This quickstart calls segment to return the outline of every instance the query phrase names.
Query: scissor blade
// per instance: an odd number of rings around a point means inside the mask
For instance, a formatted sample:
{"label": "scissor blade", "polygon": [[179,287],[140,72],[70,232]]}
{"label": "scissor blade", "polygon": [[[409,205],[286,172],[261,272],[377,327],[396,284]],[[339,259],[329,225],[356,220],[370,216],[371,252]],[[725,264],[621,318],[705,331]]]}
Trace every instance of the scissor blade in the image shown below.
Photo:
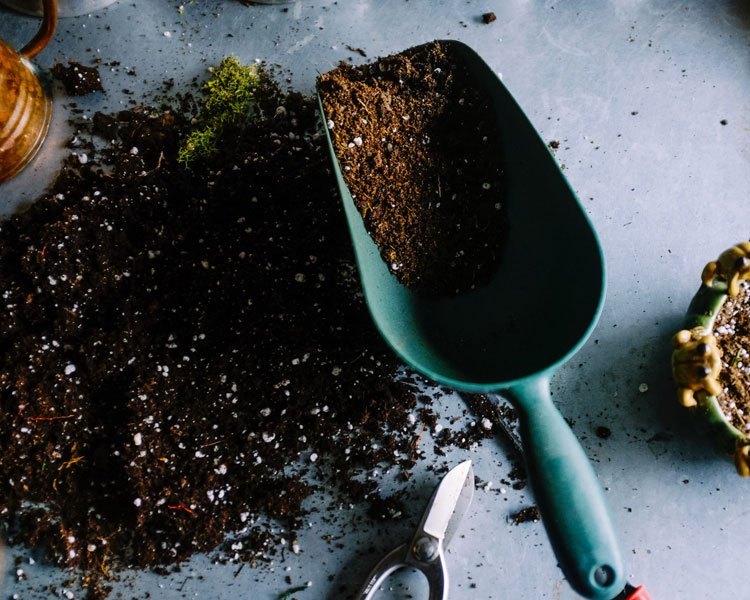
{"label": "scissor blade", "polygon": [[450,470],[444,477],[435,492],[423,518],[420,530],[438,539],[443,540],[443,545],[447,546],[456,530],[468,507],[473,496],[474,484],[474,479],[471,461],[467,460]]}

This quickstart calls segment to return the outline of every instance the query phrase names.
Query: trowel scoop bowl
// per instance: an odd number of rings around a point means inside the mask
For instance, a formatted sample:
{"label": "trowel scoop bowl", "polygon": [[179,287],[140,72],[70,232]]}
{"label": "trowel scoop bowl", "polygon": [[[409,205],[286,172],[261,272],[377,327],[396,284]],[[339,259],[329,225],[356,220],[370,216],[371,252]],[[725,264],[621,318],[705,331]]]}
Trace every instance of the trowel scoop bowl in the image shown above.
{"label": "trowel scoop bowl", "polygon": [[488,93],[499,123],[506,185],[502,201],[507,209],[508,223],[505,244],[500,267],[488,285],[453,297],[431,297],[418,294],[401,285],[387,267],[365,228],[345,183],[329,137],[328,142],[354,248],[364,294],[375,325],[396,353],[409,365],[433,380],[456,389],[487,393],[502,392],[511,398],[518,410],[529,476],[548,534],[561,567],[572,587],[586,598],[613,599],[625,586],[621,554],[600,485],[578,441],[550,400],[549,381],[552,374],[582,346],[597,321],[603,303],[605,279],[602,253],[594,230],[550,152],[494,71],[470,47],[455,41],[441,41],[466,63],[478,85]]}

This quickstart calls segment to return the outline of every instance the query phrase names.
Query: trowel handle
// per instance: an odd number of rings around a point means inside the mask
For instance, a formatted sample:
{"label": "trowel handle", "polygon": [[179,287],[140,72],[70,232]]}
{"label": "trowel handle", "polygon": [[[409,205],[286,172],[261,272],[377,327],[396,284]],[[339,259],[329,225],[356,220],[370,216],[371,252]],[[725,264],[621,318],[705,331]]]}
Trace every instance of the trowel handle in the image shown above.
{"label": "trowel handle", "polygon": [[530,483],[552,546],[563,572],[573,589],[586,598],[608,600],[615,598],[625,585],[625,579],[620,549],[601,488],[590,463],[577,439],[551,401],[548,376],[537,376],[524,381],[509,390],[519,414],[521,435]]}

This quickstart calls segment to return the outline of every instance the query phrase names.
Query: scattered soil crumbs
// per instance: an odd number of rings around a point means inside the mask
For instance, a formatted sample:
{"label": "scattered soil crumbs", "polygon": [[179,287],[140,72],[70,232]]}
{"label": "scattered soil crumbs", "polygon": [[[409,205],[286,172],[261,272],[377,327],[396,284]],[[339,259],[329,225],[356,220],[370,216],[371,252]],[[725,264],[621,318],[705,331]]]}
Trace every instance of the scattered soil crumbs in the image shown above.
{"label": "scattered soil crumbs", "polygon": [[88,67],[80,64],[75,61],[68,61],[69,66],[65,67],[61,62],[57,62],[51,69],[52,75],[62,83],[66,93],[70,96],[81,96],[98,91],[104,91],[101,81],[99,71],[97,67]]}
{"label": "scattered soil crumbs", "polygon": [[530,506],[520,510],[517,514],[512,515],[511,519],[514,525],[518,525],[522,523],[531,522],[537,522],[541,520],[541,515],[537,506]]}
{"label": "scattered soil crumbs", "polygon": [[489,24],[497,20],[496,14],[493,12],[487,12],[482,15],[482,20],[484,24]]}
{"label": "scattered soil crumbs", "polygon": [[495,272],[505,229],[502,202],[503,177],[498,132],[489,98],[474,86],[470,74],[454,47],[434,42],[381,59],[372,64],[354,67],[346,63],[319,78],[319,89],[339,163],[353,199],[385,262],[403,285],[426,294],[452,295],[483,283]]}
{"label": "scattered soil crumbs", "polygon": [[397,519],[405,515],[406,511],[402,499],[397,495],[392,495],[385,498],[378,496],[371,502],[368,511],[368,515],[375,520],[390,520]]}
{"label": "scattered soil crumbs", "polygon": [[740,285],[740,293],[734,298],[728,296],[716,318],[713,331],[722,354],[722,366],[718,381],[725,391],[717,398],[723,411],[729,418],[732,425],[743,432],[750,432],[750,283],[743,281]]}
{"label": "scattered soil crumbs", "polygon": [[[159,567],[217,547],[217,561],[252,563],[270,560],[285,547],[294,549],[295,532],[306,512],[302,502],[315,491],[310,476],[337,495],[335,502],[371,502],[373,518],[396,518],[403,513],[399,496],[379,497],[378,482],[365,476],[374,468],[399,468],[405,477],[422,453],[418,443],[426,426],[435,432],[437,417],[412,376],[395,377],[399,364],[374,329],[361,296],[348,237],[312,99],[283,92],[264,74],[254,119],[221,132],[216,156],[185,170],[177,161],[179,144],[189,133],[190,113],[140,108],[83,120],[74,139],[89,153],[86,162],[72,154],[48,194],[0,226],[0,348],[0,513],[11,543],[43,548],[58,564],[79,568],[89,582],[108,579],[120,566]],[[106,587],[91,585],[92,597],[106,596]]]}

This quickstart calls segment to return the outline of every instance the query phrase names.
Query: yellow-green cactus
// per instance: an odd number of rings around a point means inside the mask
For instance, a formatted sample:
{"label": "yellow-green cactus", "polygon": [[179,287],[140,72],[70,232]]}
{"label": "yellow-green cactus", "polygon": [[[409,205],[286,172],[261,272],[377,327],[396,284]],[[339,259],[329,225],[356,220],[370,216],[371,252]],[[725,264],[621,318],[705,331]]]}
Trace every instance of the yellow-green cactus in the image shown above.
{"label": "yellow-green cactus", "polygon": [[702,273],[702,282],[706,285],[712,285],[715,278],[721,278],[727,282],[727,292],[731,297],[735,297],[739,291],[739,282],[743,280],[750,279],[750,242],[741,242],[721,253],[716,261],[712,261],[707,264]]}
{"label": "yellow-green cactus", "polygon": [[738,443],[736,447],[734,459],[736,468],[739,475],[743,477],[750,477],[750,445]]}
{"label": "yellow-green cactus", "polygon": [[721,369],[721,352],[713,334],[701,327],[696,327],[690,330],[684,329],[675,334],[672,341],[673,346],[672,365],[673,375],[678,387],[679,402],[684,406],[691,407],[698,405],[694,395],[700,391],[704,391],[713,396],[717,396],[721,393],[722,389],[717,379]]}

